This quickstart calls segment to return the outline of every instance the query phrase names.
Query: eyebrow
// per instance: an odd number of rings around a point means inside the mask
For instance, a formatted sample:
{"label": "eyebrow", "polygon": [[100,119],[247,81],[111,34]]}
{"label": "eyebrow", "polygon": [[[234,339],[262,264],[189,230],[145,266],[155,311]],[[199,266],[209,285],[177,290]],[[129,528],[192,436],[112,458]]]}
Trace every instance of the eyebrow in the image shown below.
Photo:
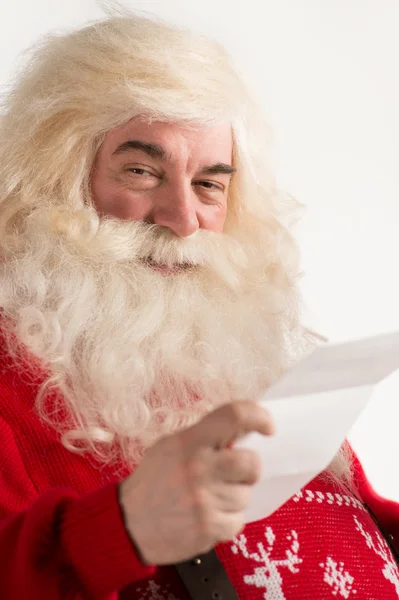
{"label": "eyebrow", "polygon": [[162,160],[166,160],[166,154],[164,150],[160,145],[148,143],[138,140],[128,140],[117,147],[113,154],[121,154],[136,150],[142,151],[150,156],[155,159]]}
{"label": "eyebrow", "polygon": [[217,163],[217,164],[205,167],[201,169],[200,173],[203,174],[225,174],[232,175],[236,173],[237,169],[230,165],[223,163]]}
{"label": "eyebrow", "polygon": [[[148,154],[151,158],[163,161],[167,161],[167,156],[165,151],[161,145],[144,142],[140,140],[129,140],[119,145],[113,153],[113,155],[118,155],[137,150]],[[225,174],[232,175],[238,170],[231,165],[219,162],[219,163],[202,168],[200,172],[202,174]]]}

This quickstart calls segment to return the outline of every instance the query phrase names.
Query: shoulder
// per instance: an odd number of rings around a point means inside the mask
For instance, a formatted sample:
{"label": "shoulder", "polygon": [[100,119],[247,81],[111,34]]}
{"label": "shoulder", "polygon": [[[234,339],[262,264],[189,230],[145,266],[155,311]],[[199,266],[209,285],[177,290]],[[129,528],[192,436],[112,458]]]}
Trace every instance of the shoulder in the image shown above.
{"label": "shoulder", "polygon": [[29,424],[32,420],[32,425],[36,426],[37,417],[34,408],[41,381],[34,369],[30,369],[28,365],[14,359],[6,349],[5,345],[0,345],[0,419],[9,426],[17,439],[24,437],[28,429],[30,429]]}

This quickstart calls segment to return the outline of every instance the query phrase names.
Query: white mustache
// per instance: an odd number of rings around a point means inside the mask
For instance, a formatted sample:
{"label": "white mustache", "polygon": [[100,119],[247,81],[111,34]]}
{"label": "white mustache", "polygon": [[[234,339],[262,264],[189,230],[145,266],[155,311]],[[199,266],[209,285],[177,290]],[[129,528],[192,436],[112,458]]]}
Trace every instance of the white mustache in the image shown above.
{"label": "white mustache", "polygon": [[154,262],[171,266],[184,263],[195,265],[213,264],[218,261],[218,257],[233,261],[238,267],[245,267],[247,260],[246,254],[238,241],[224,233],[218,233],[200,229],[188,238],[180,238],[166,227],[140,222],[121,221],[114,219],[104,219],[99,222],[98,228],[95,236],[99,242],[104,238],[115,240],[114,247],[124,247],[129,254],[130,259],[152,260]]}
{"label": "white mustache", "polygon": [[[138,258],[155,263],[169,266],[180,265],[188,265],[199,266],[207,264],[207,260],[211,247],[215,245],[216,239],[214,240],[210,232],[198,231],[189,238],[182,239],[177,237],[171,232],[163,227],[150,225],[143,233],[142,243],[139,245],[137,253]],[[220,239],[216,240],[220,243]]]}
{"label": "white mustache", "polygon": [[65,211],[53,211],[51,227],[57,236],[62,235],[83,255],[94,256],[97,264],[114,262],[138,262],[147,261],[170,267],[181,265],[192,265],[210,269],[230,287],[235,290],[239,284],[240,274],[248,268],[248,253],[237,240],[226,234],[203,230],[199,230],[187,238],[180,238],[166,227],[143,222],[127,221],[107,217],[101,218],[96,214],[87,212],[79,218],[77,214],[69,214]]}

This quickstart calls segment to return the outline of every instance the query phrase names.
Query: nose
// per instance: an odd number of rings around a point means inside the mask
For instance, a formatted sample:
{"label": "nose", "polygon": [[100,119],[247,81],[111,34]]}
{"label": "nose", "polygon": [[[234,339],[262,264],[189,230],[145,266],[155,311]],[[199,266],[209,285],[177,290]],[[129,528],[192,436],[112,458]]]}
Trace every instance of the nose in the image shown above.
{"label": "nose", "polygon": [[188,237],[195,233],[199,228],[199,223],[196,211],[191,185],[185,185],[178,188],[174,187],[165,193],[163,198],[160,198],[153,212],[153,221],[155,224],[169,228],[173,233],[179,237]]}

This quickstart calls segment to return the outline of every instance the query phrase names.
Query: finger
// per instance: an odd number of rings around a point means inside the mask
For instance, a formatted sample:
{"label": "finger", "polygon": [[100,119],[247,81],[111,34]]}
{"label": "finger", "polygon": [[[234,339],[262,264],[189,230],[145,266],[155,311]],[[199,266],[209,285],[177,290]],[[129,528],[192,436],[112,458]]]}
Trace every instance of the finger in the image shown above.
{"label": "finger", "polygon": [[253,431],[265,435],[270,435],[274,433],[274,428],[271,417],[265,408],[253,401],[247,400],[241,400],[224,405],[216,409],[207,415],[198,423],[187,430],[191,443],[197,446],[210,446],[216,448],[224,447],[239,437],[245,434]]}
{"label": "finger", "polygon": [[218,452],[214,463],[213,472],[215,479],[220,480],[226,483],[240,483],[249,485],[253,485],[260,479],[262,471],[262,462],[259,454],[255,451],[248,449],[236,449],[225,449]]}
{"label": "finger", "polygon": [[226,512],[239,512],[244,510],[249,504],[251,496],[252,487],[248,485],[230,484],[220,484],[216,487],[210,489],[213,496],[215,508],[219,511]]}
{"label": "finger", "polygon": [[243,512],[231,512],[219,511],[217,525],[215,528],[216,543],[231,541],[234,536],[238,536],[245,528],[245,520]]}

